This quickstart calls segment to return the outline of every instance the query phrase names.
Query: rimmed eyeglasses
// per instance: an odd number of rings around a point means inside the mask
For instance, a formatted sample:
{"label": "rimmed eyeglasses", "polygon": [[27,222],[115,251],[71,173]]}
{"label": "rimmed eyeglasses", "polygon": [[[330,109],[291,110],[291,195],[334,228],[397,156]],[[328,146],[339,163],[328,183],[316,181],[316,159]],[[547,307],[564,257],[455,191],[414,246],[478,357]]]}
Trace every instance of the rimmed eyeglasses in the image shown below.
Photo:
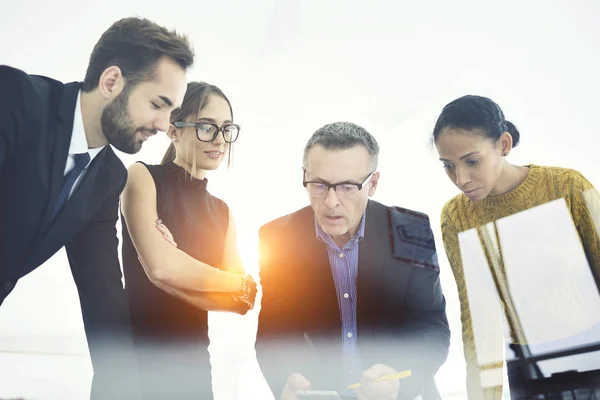
{"label": "rimmed eyeglasses", "polygon": [[[334,184],[321,181],[309,181],[303,180],[303,185],[311,197],[326,197],[328,194],[330,189],[334,189],[337,196],[344,199],[355,199],[368,181],[370,180],[376,171],[372,171],[361,183],[347,182],[342,182]],[[306,172],[304,171],[304,177]]]}
{"label": "rimmed eyeglasses", "polygon": [[196,132],[197,139],[202,142],[211,142],[215,140],[220,132],[222,132],[225,142],[230,143],[235,142],[238,138],[241,127],[236,124],[226,124],[220,127],[215,124],[207,122],[199,122],[195,123],[187,122],[174,122],[173,125],[178,128],[187,127],[194,127]]}

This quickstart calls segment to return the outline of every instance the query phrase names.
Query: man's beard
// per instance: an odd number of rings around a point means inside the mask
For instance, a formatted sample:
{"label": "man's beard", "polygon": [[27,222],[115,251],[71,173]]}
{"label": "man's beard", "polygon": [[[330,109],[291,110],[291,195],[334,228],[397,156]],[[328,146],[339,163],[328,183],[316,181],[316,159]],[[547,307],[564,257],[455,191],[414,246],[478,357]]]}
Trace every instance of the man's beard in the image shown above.
{"label": "man's beard", "polygon": [[101,117],[101,125],[102,131],[108,142],[118,150],[130,154],[136,154],[141,148],[144,141],[136,139],[136,134],[139,130],[154,134],[156,130],[152,131],[141,127],[136,128],[132,118],[128,111],[129,88],[125,88],[115,99],[104,108]]}

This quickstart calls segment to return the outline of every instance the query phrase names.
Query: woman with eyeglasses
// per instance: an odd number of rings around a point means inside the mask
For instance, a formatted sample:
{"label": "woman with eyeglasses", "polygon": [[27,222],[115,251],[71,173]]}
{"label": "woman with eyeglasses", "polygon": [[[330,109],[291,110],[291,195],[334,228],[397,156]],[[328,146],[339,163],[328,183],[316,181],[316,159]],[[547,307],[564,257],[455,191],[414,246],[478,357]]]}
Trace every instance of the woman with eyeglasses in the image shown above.
{"label": "woman with eyeglasses", "polygon": [[[478,299],[467,295],[467,288],[458,237],[460,232],[478,228],[501,219],[561,198],[565,200],[596,283],[600,288],[600,239],[594,223],[594,216],[600,212],[598,194],[591,183],[578,171],[566,168],[534,165],[516,165],[508,162],[507,158],[512,150],[519,142],[520,134],[515,125],[505,119],[504,113],[494,101],[486,97],[467,95],[452,101],[444,107],[434,127],[433,140],[446,173],[450,179],[462,192],[446,203],[441,214],[441,227],[444,246],[457,284],[460,302],[464,349],[467,367],[467,387],[469,399],[500,399],[503,395],[503,386],[496,383],[485,385],[484,380],[490,380],[490,371],[499,369],[502,365],[492,364],[480,365],[480,359],[476,347],[470,304]],[[512,336],[512,349],[518,353],[526,351],[521,328],[511,306],[511,298],[506,290],[507,280],[503,265],[488,260],[489,267],[495,279]],[[508,383],[519,382],[528,377],[528,372],[515,364],[508,365]],[[533,293],[532,299],[542,301],[544,293]],[[500,265],[500,274],[492,267]],[[553,229],[551,220],[548,225],[545,229]],[[530,372],[535,375],[540,373],[538,369]]]}
{"label": "woman with eyeglasses", "polygon": [[129,296],[132,331],[140,368],[144,399],[212,399],[207,311],[223,311],[244,314],[253,307],[257,286],[252,278],[244,273],[237,249],[235,225],[227,204],[207,191],[207,172],[218,168],[226,156],[231,161],[232,144],[238,138],[240,127],[234,123],[231,103],[219,88],[203,82],[193,82],[188,85],[181,107],[171,114],[168,135],[172,142],[160,165],[133,164],[129,169],[128,181],[122,196],[123,251],[122,256],[126,290]]}

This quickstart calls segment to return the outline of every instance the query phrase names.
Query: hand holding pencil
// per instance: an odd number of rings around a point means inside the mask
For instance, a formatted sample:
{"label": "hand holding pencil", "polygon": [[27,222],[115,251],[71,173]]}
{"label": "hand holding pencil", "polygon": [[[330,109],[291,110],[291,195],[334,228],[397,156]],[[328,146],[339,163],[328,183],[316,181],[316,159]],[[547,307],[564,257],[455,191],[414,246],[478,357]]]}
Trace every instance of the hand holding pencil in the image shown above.
{"label": "hand holding pencil", "polygon": [[355,389],[359,400],[384,399],[388,399],[392,400],[397,398],[399,390],[399,380],[406,378],[412,375],[411,371],[405,371],[399,372],[389,366],[381,364],[376,364],[363,372],[360,382],[349,386],[347,388]]}

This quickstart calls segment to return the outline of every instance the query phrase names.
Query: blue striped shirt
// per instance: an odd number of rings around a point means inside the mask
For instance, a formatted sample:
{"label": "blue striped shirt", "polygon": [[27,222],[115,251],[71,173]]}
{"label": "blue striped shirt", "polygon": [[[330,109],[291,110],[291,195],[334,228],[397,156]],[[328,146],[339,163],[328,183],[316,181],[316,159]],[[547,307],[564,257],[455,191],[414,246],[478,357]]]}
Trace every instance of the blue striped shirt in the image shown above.
{"label": "blue striped shirt", "polygon": [[362,373],[362,368],[357,343],[357,322],[356,318],[357,302],[357,278],[358,268],[359,242],[363,239],[364,235],[366,212],[362,217],[356,234],[340,249],[331,236],[323,231],[315,219],[315,227],[317,238],[326,245],[336,292],[342,325],[342,344],[345,378],[348,384],[358,382]]}

